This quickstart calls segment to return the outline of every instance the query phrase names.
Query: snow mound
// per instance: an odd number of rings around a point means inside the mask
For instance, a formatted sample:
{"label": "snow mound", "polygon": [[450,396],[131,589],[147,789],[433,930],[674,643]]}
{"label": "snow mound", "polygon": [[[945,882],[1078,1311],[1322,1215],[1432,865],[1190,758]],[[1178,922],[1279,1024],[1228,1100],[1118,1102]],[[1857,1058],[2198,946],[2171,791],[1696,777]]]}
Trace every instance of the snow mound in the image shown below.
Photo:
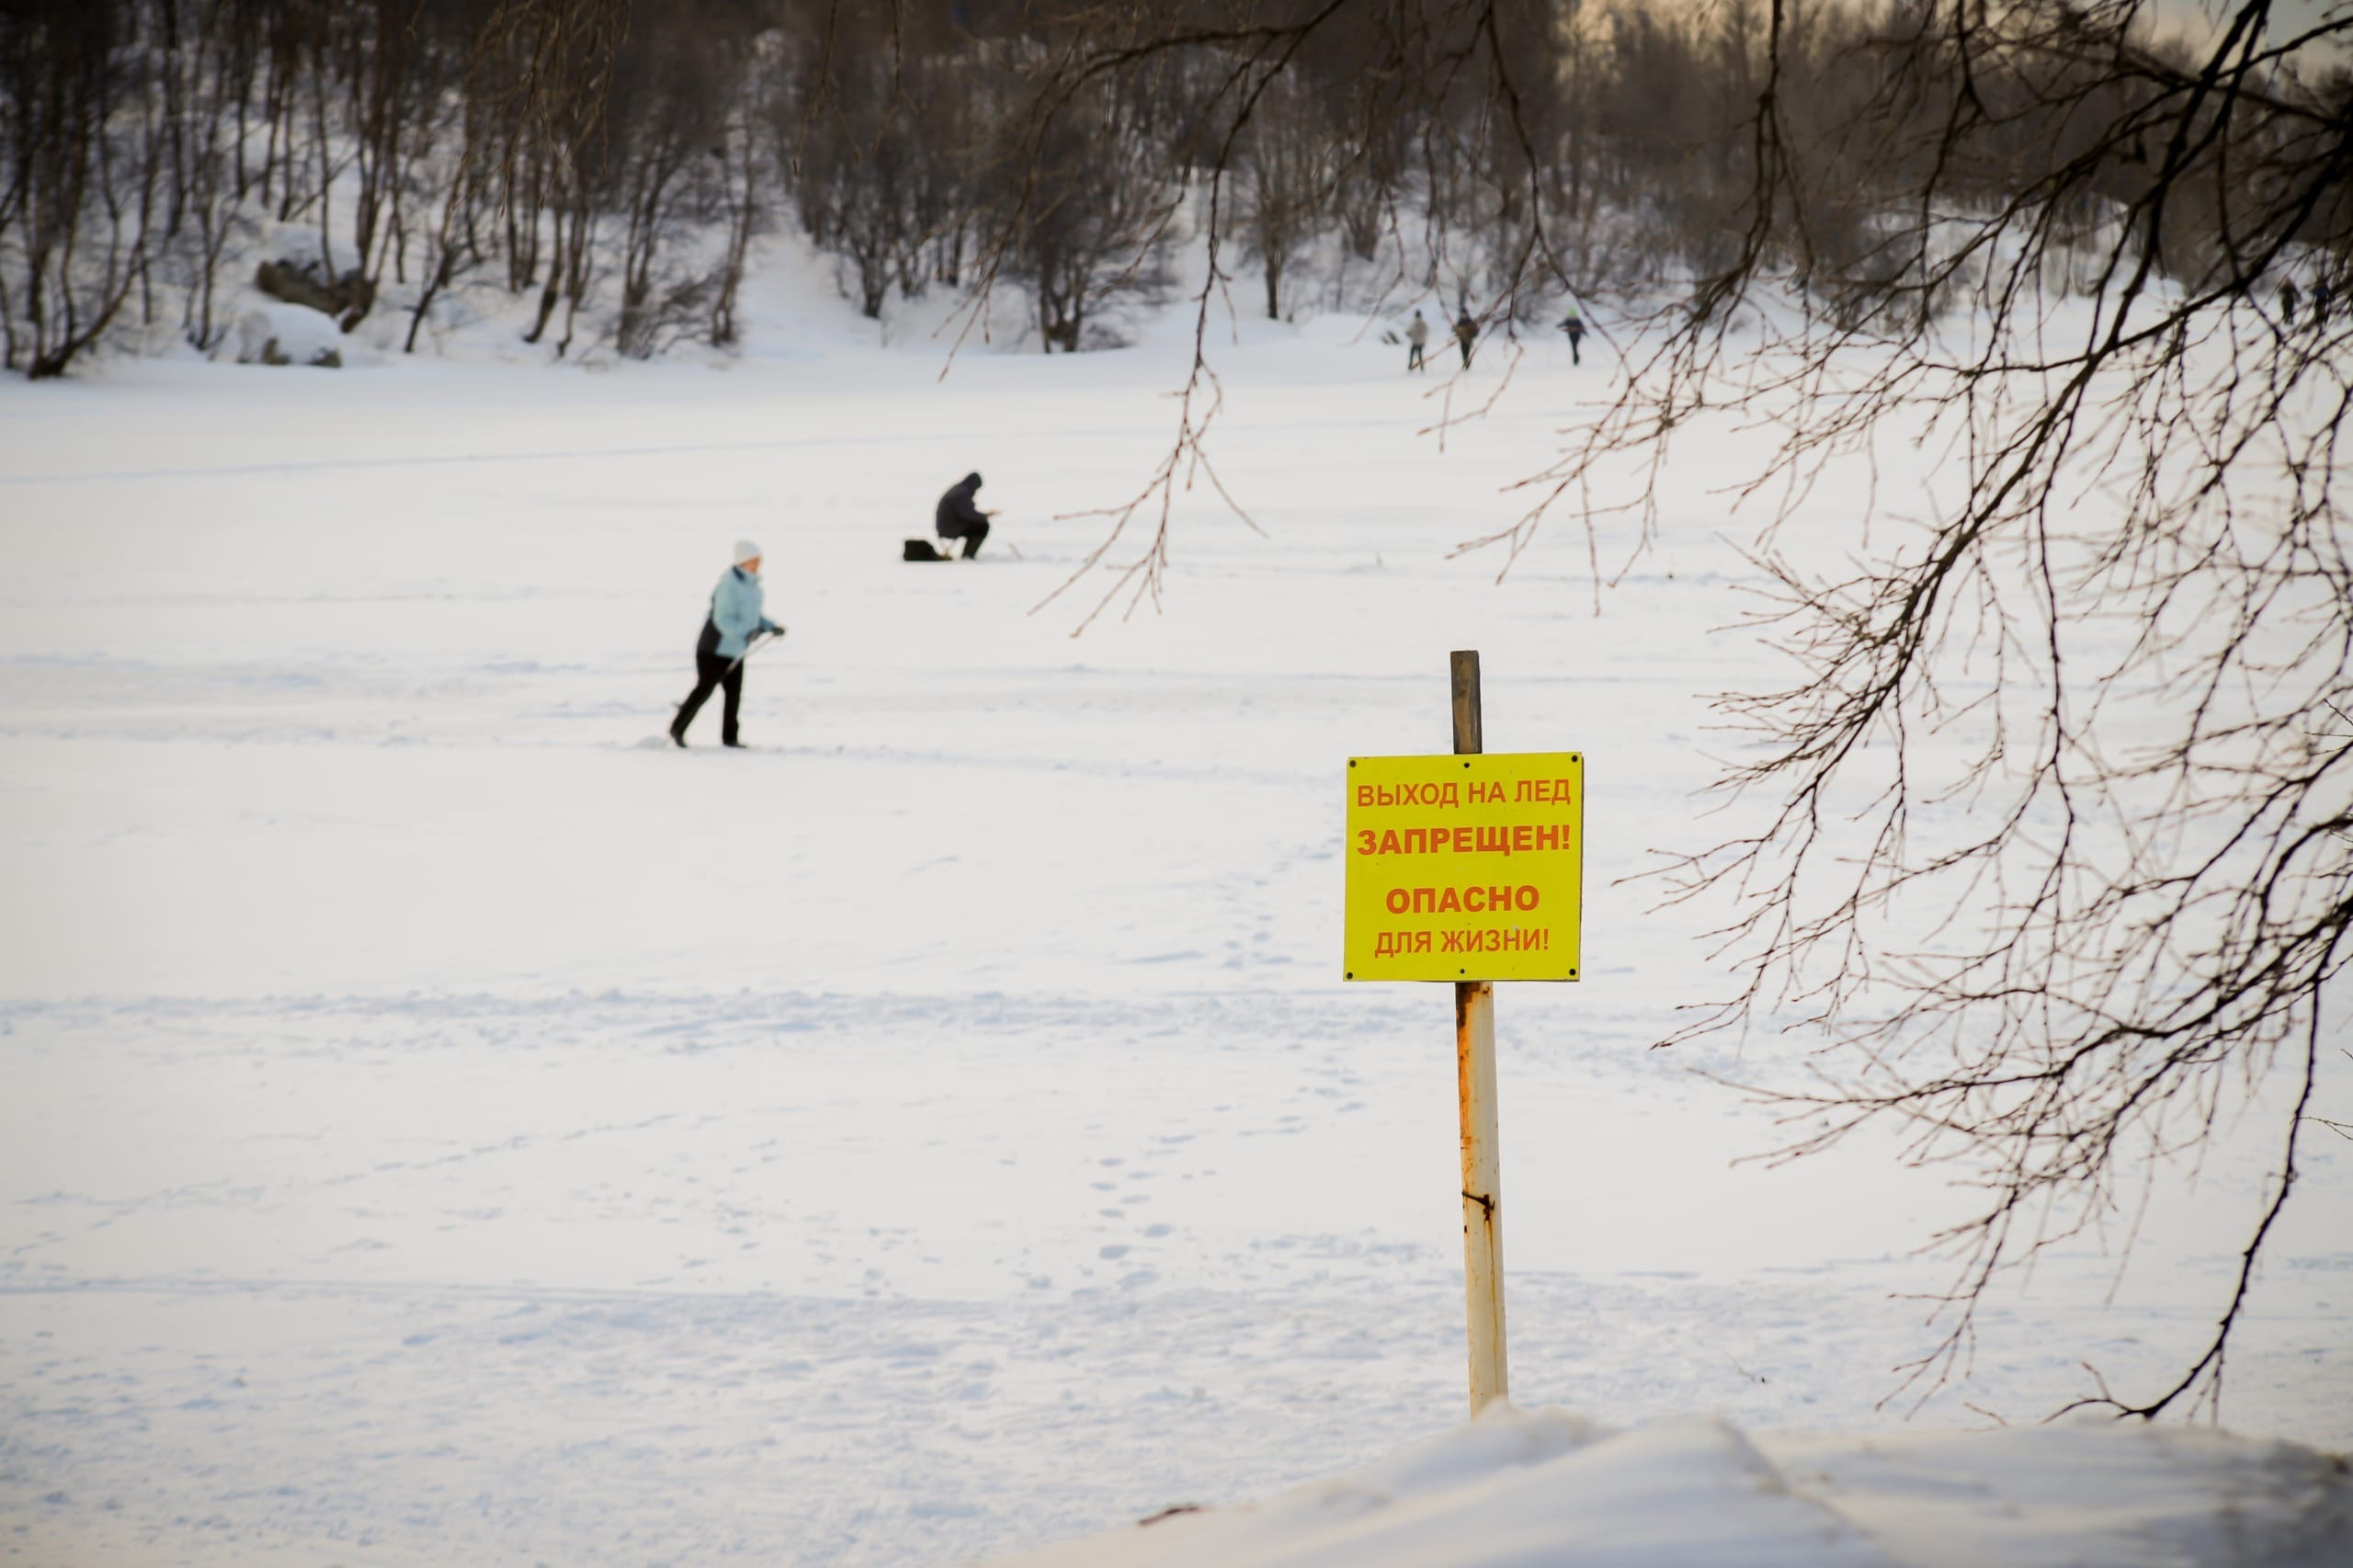
{"label": "snow mound", "polygon": [[2244,1568],[2313,1568],[2353,1562],[2353,1475],[2343,1459],[2287,1443],[2108,1421],[1975,1432],[1747,1436],[1720,1419],[1678,1416],[1617,1432],[1556,1408],[1526,1412],[1497,1404],[1472,1423],[1344,1474],[1300,1487],[1256,1507],[1166,1513],[1132,1528],[1005,1561],[999,1568],[1557,1568],[1738,1563],[1746,1568],[2058,1568],[2063,1564],[2156,1563]]}
{"label": "snow mound", "polygon": [[344,366],[378,363],[378,356],[344,334],[335,319],[315,309],[276,300],[253,290],[244,290],[233,297],[233,330],[215,352],[215,358],[233,358],[240,364],[282,364],[301,367]]}

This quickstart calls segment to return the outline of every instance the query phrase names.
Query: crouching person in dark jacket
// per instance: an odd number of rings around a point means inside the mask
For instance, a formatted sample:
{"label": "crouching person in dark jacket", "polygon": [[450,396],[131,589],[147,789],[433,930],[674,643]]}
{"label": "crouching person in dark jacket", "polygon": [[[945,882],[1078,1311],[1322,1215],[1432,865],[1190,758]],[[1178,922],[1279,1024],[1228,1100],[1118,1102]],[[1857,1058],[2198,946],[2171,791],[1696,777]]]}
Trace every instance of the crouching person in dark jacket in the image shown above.
{"label": "crouching person in dark jacket", "polygon": [[762,561],[760,547],[745,539],[736,542],[731,568],[721,577],[713,592],[709,613],[696,648],[697,685],[678,708],[668,735],[676,745],[685,747],[687,730],[714,689],[723,690],[722,744],[740,747],[739,722],[744,659],[755,635],[780,635],[783,628],[765,617],[763,590],[758,574]]}
{"label": "crouching person in dark jacket", "polygon": [[973,496],[983,482],[979,472],[970,473],[941,495],[936,509],[936,532],[943,540],[964,540],[962,555],[966,560],[974,557],[989,532],[991,514],[977,507]]}

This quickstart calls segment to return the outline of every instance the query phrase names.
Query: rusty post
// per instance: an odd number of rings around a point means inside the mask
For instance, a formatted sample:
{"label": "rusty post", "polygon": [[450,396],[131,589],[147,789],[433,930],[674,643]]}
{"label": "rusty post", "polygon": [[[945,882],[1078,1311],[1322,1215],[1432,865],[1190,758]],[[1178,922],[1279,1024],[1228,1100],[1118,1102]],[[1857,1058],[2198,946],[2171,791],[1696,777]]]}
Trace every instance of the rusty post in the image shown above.
{"label": "rusty post", "polygon": [[[1455,998],[1471,1413],[1475,1416],[1492,1400],[1508,1397],[1500,1233],[1500,1176],[1492,982],[1455,982]],[[1479,655],[1475,650],[1450,653],[1454,753],[1476,755],[1483,750]]]}

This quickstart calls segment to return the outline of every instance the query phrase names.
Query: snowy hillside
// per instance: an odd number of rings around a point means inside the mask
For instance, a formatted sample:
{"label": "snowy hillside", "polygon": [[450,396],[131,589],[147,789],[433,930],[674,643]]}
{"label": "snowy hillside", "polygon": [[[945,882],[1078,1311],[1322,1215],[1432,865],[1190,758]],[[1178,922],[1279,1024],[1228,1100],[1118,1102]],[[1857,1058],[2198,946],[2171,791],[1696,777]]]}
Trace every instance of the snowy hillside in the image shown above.
{"label": "snowy hillside", "polygon": [[[746,301],[754,347],[741,360],[589,372],[397,358],[338,371],[116,360],[72,382],[0,387],[0,1562],[31,1564],[950,1563],[1115,1531],[1042,1562],[1427,1563],[1413,1532],[1473,1515],[1526,1529],[1462,1562],[1952,1561],[2236,1562],[2344,1561],[2343,1467],[2274,1445],[2353,1447],[2353,1144],[2316,1138],[2230,1360],[2222,1437],[2081,1427],[1953,1435],[2040,1416],[2097,1385],[2143,1389],[2194,1357],[2228,1289],[2272,1122],[2252,1114],[2189,1172],[2161,1172],[2127,1269],[2116,1233],[2084,1237],[1992,1298],[1966,1379],[1893,1399],[1949,1267],[1913,1252],[1965,1199],[1875,1138],[1784,1168],[1733,1163],[1778,1141],[1769,1119],[1692,1070],[1796,1074],[1803,1040],[1654,1052],[1682,1005],[1716,994],[1699,907],[1660,911],[1634,874],[1704,834],[1692,794],[1713,775],[1707,699],[1759,667],[1724,483],[1760,435],[1714,431],[1666,473],[1660,542],[1597,605],[1585,539],[1564,517],[1499,585],[1495,556],[1451,552],[1518,514],[1508,494],[1612,373],[1539,343],[1493,415],[1432,437],[1447,383],[1348,322],[1222,344],[1221,474],[1265,534],[1197,492],[1183,500],[1167,606],[1069,636],[1092,597],[1047,600],[1102,535],[1076,512],[1126,501],[1166,447],[1188,343],[1172,321],[1124,353],[939,358],[789,273]],[[1529,1412],[1380,1459],[1461,1418],[1461,1310],[1450,1010],[1442,988],[1342,983],[1339,855],[1344,759],[1447,747],[1447,653],[1482,650],[1491,750],[1581,749],[1588,760],[1586,979],[1500,988],[1498,1017],[1513,1395]],[[769,611],[790,633],[747,667],[745,752],[659,747],[712,585],[740,536],[762,543]],[[944,485],[978,468],[1000,529],[974,564],[903,564]],[[1808,500],[1809,538],[1844,551],[1864,504],[1859,478]],[[1176,1504],[1242,1505],[1309,1486],[1260,1510],[1131,1523]],[[2353,1074],[2329,1062],[2323,1103],[2353,1106]],[[1597,1517],[1627,1545],[1573,1555]],[[1500,354],[1450,395],[1493,392]]]}

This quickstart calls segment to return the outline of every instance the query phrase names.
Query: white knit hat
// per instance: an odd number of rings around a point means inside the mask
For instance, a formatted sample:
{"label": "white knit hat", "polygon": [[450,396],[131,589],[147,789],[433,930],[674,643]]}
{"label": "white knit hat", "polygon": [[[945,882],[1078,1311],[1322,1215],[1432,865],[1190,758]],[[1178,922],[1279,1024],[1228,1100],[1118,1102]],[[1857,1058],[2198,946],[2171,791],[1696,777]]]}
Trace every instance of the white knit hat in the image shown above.
{"label": "white knit hat", "polygon": [[761,558],[764,553],[760,546],[754,540],[747,539],[739,539],[734,545],[732,560],[733,564],[740,565],[752,560]]}

